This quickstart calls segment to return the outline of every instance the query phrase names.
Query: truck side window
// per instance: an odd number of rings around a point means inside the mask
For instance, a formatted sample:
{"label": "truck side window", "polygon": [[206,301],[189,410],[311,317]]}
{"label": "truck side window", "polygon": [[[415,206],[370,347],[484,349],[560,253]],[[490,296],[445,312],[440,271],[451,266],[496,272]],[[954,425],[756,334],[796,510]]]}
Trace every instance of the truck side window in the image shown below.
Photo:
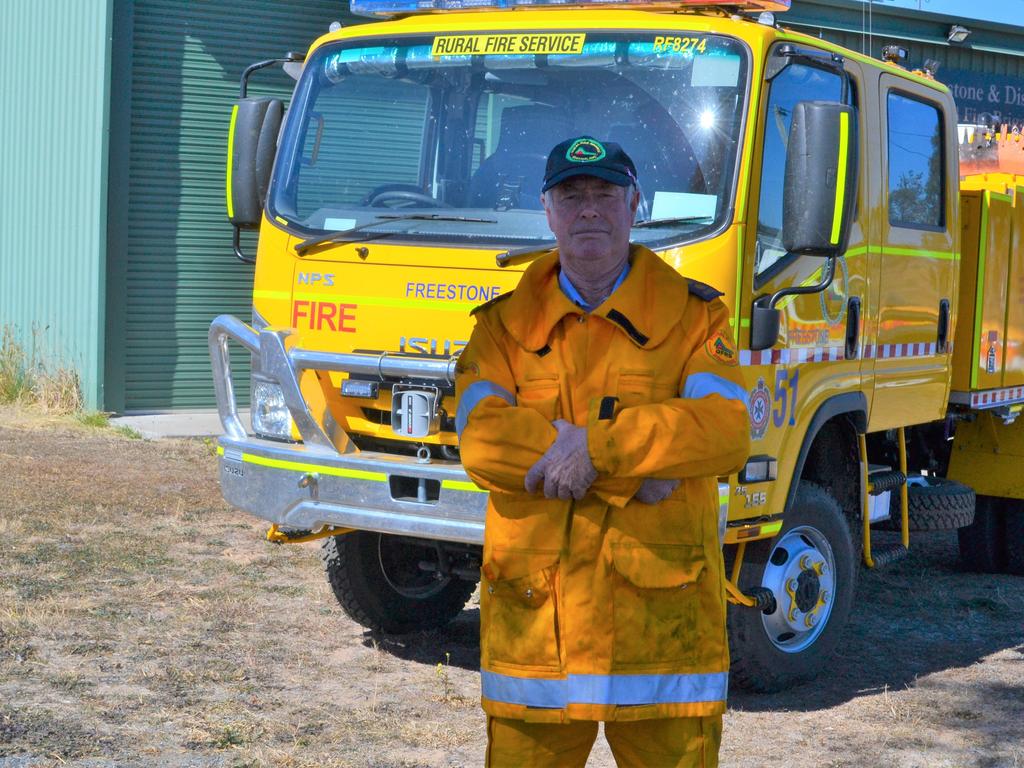
{"label": "truck side window", "polygon": [[792,63],[771,81],[764,128],[764,141],[757,229],[755,275],[764,279],[768,277],[765,273],[786,255],[782,242],[783,193],[788,140],[792,114],[796,104],[802,101],[841,101],[842,80],[839,74],[816,67]]}
{"label": "truck side window", "polygon": [[891,92],[888,96],[887,138],[888,154],[888,206],[890,225],[912,228],[943,229],[945,225],[945,203],[944,198],[945,176],[941,111],[935,106],[899,93]]}

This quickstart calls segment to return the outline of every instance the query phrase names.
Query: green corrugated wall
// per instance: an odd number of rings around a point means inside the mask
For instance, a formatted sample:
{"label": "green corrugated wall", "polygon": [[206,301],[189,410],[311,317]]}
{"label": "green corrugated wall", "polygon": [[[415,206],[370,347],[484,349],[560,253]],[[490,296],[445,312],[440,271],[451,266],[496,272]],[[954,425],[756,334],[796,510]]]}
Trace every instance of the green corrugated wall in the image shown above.
{"label": "green corrugated wall", "polygon": [[[300,3],[275,0],[252,0],[243,4],[221,0],[135,0],[121,20],[130,33],[130,84],[126,84],[130,121],[122,126],[128,154],[123,218],[111,226],[117,232],[118,252],[111,254],[112,273],[111,288],[121,300],[111,302],[108,339],[118,346],[107,366],[109,377],[122,383],[107,402],[110,409],[132,411],[202,408],[214,405],[206,338],[210,319],[226,312],[249,319],[252,269],[233,258],[230,231],[224,212],[224,158],[231,105],[237,97],[238,79],[245,66],[260,59],[278,57],[290,50],[305,51],[312,40],[326,32],[331,20],[351,21],[340,0],[306,0]],[[277,68],[252,76],[250,93],[289,96],[294,83]],[[240,376],[246,375],[247,361],[240,353],[233,363]],[[244,239],[249,254],[256,253],[253,238]]]}
{"label": "green corrugated wall", "polygon": [[0,31],[0,167],[4,179],[0,187],[0,325],[11,328],[31,355],[51,369],[70,368],[78,371],[87,407],[97,408],[102,404],[103,317],[106,227],[107,126],[111,12],[111,0],[2,0]]}

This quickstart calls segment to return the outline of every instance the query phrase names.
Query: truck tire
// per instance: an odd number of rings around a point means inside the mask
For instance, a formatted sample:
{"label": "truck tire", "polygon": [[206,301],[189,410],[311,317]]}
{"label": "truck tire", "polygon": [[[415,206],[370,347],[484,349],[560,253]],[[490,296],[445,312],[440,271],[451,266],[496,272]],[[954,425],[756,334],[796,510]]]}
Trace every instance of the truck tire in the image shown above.
{"label": "truck tire", "polygon": [[978,495],[976,503],[976,511],[973,523],[958,530],[958,541],[961,560],[968,570],[986,573],[1000,573],[1006,569],[1007,557],[1005,516],[1002,499],[992,496]]}
{"label": "truck tire", "polygon": [[1005,522],[1005,534],[1002,540],[1006,556],[1006,572],[1015,575],[1024,576],[1024,507],[1019,500],[1008,500],[1004,508]]}
{"label": "truck tire", "polygon": [[857,569],[856,552],[848,522],[836,499],[818,485],[800,481],[792,507],[786,514],[783,527],[775,539],[748,545],[740,578],[740,588],[759,586],[769,589],[775,597],[775,609],[768,612],[736,605],[729,605],[729,633],[733,680],[746,689],[764,693],[776,692],[812,679],[820,672],[839,641],[850,612],[855,590]]}
{"label": "truck tire", "polygon": [[321,555],[330,586],[343,610],[354,621],[370,630],[394,634],[403,634],[438,628],[447,624],[458,615],[475,589],[474,582],[421,569],[420,562],[436,562],[437,552],[432,541],[418,542],[394,536],[365,531],[355,531],[325,539]]}
{"label": "truck tire", "polygon": [[[928,485],[909,485],[907,489],[908,493],[908,511],[909,531],[930,532],[959,529],[969,525],[973,522],[975,514],[975,492],[969,487],[958,482],[944,478],[928,477]],[[894,490],[890,503],[892,518],[879,524],[880,528],[897,531],[901,531],[899,494]]]}

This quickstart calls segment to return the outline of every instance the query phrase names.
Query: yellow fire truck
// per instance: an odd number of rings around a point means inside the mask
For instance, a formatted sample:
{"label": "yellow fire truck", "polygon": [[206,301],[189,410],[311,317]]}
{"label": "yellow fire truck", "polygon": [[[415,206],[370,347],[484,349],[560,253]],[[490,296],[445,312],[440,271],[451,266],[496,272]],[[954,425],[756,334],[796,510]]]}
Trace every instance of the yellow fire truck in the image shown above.
{"label": "yellow fire truck", "polygon": [[[1024,204],[1014,176],[988,174],[960,181],[956,112],[950,92],[927,73],[901,67],[895,50],[879,61],[785,29],[775,20],[789,0],[635,0],[352,0],[353,11],[382,18],[376,23],[331,29],[305,53],[247,68],[230,129],[226,201],[241,259],[240,230],[259,228],[251,322],[221,315],[210,326],[210,351],[224,434],[218,448],[223,495],[230,503],[271,523],[267,538],[278,543],[323,539],[323,562],[336,597],[350,617],[373,630],[402,633],[440,626],[460,613],[478,581],[486,495],[467,478],[458,459],[454,364],[471,331],[471,308],[513,290],[525,265],[554,246],[538,199],[546,154],[559,140],[584,133],[622,144],[637,162],[642,200],[632,235],[680,272],[724,291],[747,383],[753,455],[738,475],[720,479],[722,544],[726,548],[733,680],[756,690],[775,690],[809,678],[824,667],[849,614],[859,565],[873,567],[905,554],[911,530],[960,529],[961,556],[972,569],[1024,573],[1024,487],[1016,470],[1024,449],[1024,282]],[[290,103],[245,97],[250,74],[279,63],[298,78]],[[251,426],[240,420],[229,366],[231,343],[252,354]],[[903,533],[900,546],[872,547],[872,530],[885,526]]]}

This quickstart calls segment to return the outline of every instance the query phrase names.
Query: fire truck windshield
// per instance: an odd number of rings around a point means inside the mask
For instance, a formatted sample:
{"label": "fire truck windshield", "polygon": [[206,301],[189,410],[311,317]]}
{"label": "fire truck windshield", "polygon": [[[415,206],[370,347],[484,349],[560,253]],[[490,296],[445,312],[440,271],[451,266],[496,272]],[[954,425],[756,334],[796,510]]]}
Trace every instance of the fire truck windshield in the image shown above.
{"label": "fire truck windshield", "polygon": [[749,78],[748,51],[740,41],[715,34],[581,33],[460,34],[340,43],[323,46],[307,61],[281,141],[268,201],[269,212],[306,239],[330,232],[359,230],[359,236],[405,241],[428,241],[519,247],[551,239],[539,198],[546,157],[552,146],[568,137],[584,135],[621,144],[636,162],[642,199],[632,240],[656,247],[705,237],[721,228],[730,216]]}

